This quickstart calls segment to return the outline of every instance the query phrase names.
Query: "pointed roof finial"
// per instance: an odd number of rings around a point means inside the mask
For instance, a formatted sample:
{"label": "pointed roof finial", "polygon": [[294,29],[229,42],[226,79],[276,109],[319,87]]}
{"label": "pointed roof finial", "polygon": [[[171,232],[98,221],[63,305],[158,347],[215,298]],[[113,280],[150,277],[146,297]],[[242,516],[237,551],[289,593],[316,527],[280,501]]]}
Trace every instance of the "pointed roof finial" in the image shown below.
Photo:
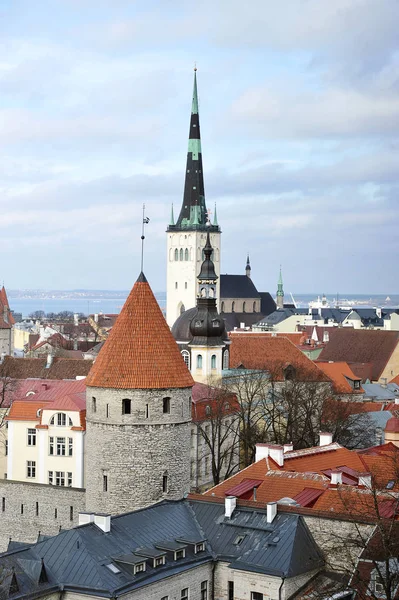
{"label": "pointed roof finial", "polygon": [[175,225],[174,216],[174,211],[173,204],[172,202],[171,208],[171,212],[170,225],[174,226]]}
{"label": "pointed roof finial", "polygon": [[192,108],[191,113],[194,114],[198,114],[198,99],[197,84],[196,73],[197,69],[195,66],[194,71],[194,84],[193,89]]}
{"label": "pointed roof finial", "polygon": [[216,226],[218,226],[217,211],[216,203],[215,201],[214,216],[213,225]]}
{"label": "pointed roof finial", "polygon": [[145,204],[143,204],[143,208],[142,209],[143,212],[142,223],[141,246],[141,272],[143,272],[144,251],[144,239],[145,241],[144,229],[145,225],[149,223],[150,219],[147,217],[145,217]]}

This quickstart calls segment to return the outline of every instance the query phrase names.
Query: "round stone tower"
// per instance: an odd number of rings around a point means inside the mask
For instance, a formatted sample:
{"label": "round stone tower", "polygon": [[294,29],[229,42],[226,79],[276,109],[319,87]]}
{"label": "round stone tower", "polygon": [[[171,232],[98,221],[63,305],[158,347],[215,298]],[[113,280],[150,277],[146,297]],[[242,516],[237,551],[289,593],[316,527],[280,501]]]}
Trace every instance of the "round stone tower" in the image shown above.
{"label": "round stone tower", "polygon": [[193,380],[179,351],[145,276],[141,272],[113,328],[87,378],[87,425],[85,458],[86,486],[86,511],[116,514],[144,507],[163,499],[179,499],[190,489],[190,447],[191,391]]}

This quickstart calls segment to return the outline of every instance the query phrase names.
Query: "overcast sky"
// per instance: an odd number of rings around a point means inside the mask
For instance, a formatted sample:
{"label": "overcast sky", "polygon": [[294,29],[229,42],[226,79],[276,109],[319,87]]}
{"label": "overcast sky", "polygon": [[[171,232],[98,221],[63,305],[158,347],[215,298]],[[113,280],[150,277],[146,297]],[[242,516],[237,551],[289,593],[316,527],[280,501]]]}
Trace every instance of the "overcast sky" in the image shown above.
{"label": "overcast sky", "polygon": [[286,292],[399,293],[399,140],[399,60],[398,39],[399,3],[395,0],[209,0],[192,2],[188,0],[0,0],[0,276],[8,288],[85,288],[130,289],[140,270],[141,205],[145,201],[148,224],[144,272],[155,291],[166,289],[166,229],[172,201],[178,214],[182,199],[194,65],[197,61],[203,158],[207,206],[213,209],[215,202],[222,231],[222,272],[244,273],[247,251],[251,258],[253,278],[258,289],[274,292],[281,262]]}

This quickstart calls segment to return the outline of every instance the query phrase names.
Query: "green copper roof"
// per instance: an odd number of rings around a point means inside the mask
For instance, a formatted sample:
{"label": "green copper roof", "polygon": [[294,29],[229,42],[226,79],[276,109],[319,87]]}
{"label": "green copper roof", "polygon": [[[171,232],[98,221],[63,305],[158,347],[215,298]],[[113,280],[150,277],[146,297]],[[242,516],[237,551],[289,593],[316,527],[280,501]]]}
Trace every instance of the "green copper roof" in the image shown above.
{"label": "green copper roof", "polygon": [[192,100],[192,108],[191,113],[194,114],[198,114],[198,103],[197,84],[196,74],[196,70],[195,68],[194,77],[193,97]]}

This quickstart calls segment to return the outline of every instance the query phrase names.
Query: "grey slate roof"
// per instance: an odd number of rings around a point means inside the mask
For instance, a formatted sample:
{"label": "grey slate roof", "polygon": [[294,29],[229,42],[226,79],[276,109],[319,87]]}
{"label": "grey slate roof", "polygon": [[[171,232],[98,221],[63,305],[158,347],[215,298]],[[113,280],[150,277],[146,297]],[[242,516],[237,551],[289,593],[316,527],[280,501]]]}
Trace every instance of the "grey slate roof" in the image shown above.
{"label": "grey slate roof", "polygon": [[221,300],[229,298],[229,299],[240,298],[246,298],[255,299],[260,298],[260,295],[251,279],[246,275],[234,275],[222,274],[220,277],[220,294]]}
{"label": "grey slate roof", "polygon": [[270,314],[276,310],[276,304],[273,298],[269,292],[260,292],[261,302],[261,313],[265,316],[269,315]]}
{"label": "grey slate roof", "polygon": [[[34,546],[11,550],[0,557],[0,566],[9,576],[0,587],[4,597],[24,596],[35,588],[42,593],[55,589],[75,590],[84,594],[111,597],[185,571],[205,562],[220,559],[227,560],[235,568],[291,577],[323,565],[323,558],[301,516],[279,513],[271,525],[266,522],[266,511],[260,508],[256,511],[240,507],[235,510],[231,519],[224,518],[224,504],[186,499],[178,501],[165,501],[145,509],[113,517],[111,521],[111,532],[105,533],[92,523],[66,531],[60,532],[57,536],[37,542]],[[175,561],[172,552],[167,552],[166,565],[154,568],[151,559],[146,560],[146,571],[134,574],[134,564],[142,561],[135,552],[145,547],[147,553],[162,554],[156,547],[169,541],[173,548],[176,542],[187,544],[185,557]],[[189,540],[200,541],[206,539],[206,550],[196,554]],[[14,568],[19,592],[8,594]],[[240,545],[234,543],[238,535],[245,536]],[[115,573],[106,566],[112,563],[120,572]]]}
{"label": "grey slate roof", "polygon": [[375,400],[387,400],[394,401],[396,397],[399,397],[399,386],[394,383],[388,383],[386,387],[384,387],[378,383],[367,383],[361,385],[365,391],[365,397]]}

